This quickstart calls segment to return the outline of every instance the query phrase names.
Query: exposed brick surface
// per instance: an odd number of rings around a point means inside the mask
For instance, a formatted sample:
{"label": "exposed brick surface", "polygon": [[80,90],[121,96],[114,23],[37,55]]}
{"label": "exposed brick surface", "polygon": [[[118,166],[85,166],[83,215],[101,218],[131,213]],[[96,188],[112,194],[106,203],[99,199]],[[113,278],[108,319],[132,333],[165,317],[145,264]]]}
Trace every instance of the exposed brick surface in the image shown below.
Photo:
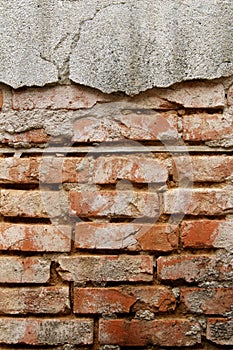
{"label": "exposed brick surface", "polygon": [[0,213],[4,216],[16,217],[19,216],[23,217],[42,218],[47,218],[53,216],[61,216],[61,197],[58,191],[43,191],[9,190],[1,190],[1,195],[0,202],[1,206],[0,209]]}
{"label": "exposed brick surface", "polygon": [[161,161],[153,158],[149,158],[144,156],[137,157],[133,156],[128,156],[121,157],[117,156],[105,157],[100,157],[96,160],[93,171],[93,182],[100,184],[113,184],[118,182],[118,180],[127,180],[136,183],[166,183],[168,176],[168,170],[164,166]]}
{"label": "exposed brick surface", "polygon": [[58,272],[64,280],[79,282],[94,281],[98,282],[105,281],[153,281],[153,257],[143,255],[139,256],[116,255],[94,256],[85,255],[81,256],[79,255],[72,257],[62,257],[58,259],[59,267]]}
{"label": "exposed brick surface", "polygon": [[76,224],[75,235],[75,244],[76,248],[81,249],[126,249],[132,251],[151,251],[162,251],[164,252],[171,251],[178,248],[178,228],[175,226],[164,224],[147,224],[125,223],[93,223],[81,222]]}
{"label": "exposed brick surface", "polygon": [[64,313],[70,309],[69,292],[69,287],[25,287],[21,288],[0,288],[0,314],[14,314],[16,315],[32,313],[33,314],[53,314]]}
{"label": "exposed brick surface", "polygon": [[73,345],[86,344],[92,344],[93,340],[93,321],[84,319],[68,320],[42,319],[28,319],[2,318],[0,321],[0,342],[4,344],[16,344],[39,345],[59,345],[68,343]]}
{"label": "exposed brick surface", "polygon": [[200,141],[219,140],[225,138],[228,134],[228,136],[232,135],[233,120],[231,115],[215,114],[200,113],[196,114],[188,115],[183,116],[183,139],[186,141]]}
{"label": "exposed brick surface", "polygon": [[194,156],[190,157],[186,156],[182,157],[176,157],[173,161],[173,169],[174,179],[181,182],[188,178],[195,182],[222,182],[226,180],[232,176],[233,172],[233,156],[220,156],[222,155],[215,156],[209,155],[207,156]]}
{"label": "exposed brick surface", "polygon": [[183,280],[190,283],[192,282],[211,281],[215,280],[220,281],[224,281],[231,280],[233,273],[233,266],[232,261],[228,263],[222,262],[218,260],[215,256],[201,255],[186,255],[182,256],[178,254],[177,256],[163,257],[159,257],[157,261],[158,278],[162,280],[168,280],[172,281],[179,280]]}
{"label": "exposed brick surface", "polygon": [[217,189],[213,188],[207,189],[200,188],[188,189],[184,189],[180,188],[178,189],[173,189],[165,193],[164,198],[164,210],[166,214],[179,213],[183,213],[193,215],[220,215],[232,210],[233,206],[233,198],[232,193],[230,189]]}
{"label": "exposed brick surface", "polygon": [[176,302],[174,295],[171,290],[165,287],[145,287],[139,287],[109,288],[75,288],[74,293],[74,312],[82,314],[93,314],[129,313],[132,311],[145,310],[149,310],[153,312],[166,312],[169,310],[174,310]]}
{"label": "exposed brick surface", "polygon": [[8,133],[4,133],[0,138],[0,142],[4,144],[14,145],[17,144],[23,145],[26,144],[36,144],[40,145],[41,144],[45,144],[49,142],[50,138],[47,134],[43,128],[41,129],[34,129],[23,132],[12,134]]}
{"label": "exposed brick surface", "polygon": [[213,220],[214,221],[206,220],[201,220],[199,221],[184,221],[182,224],[182,241],[185,248],[189,247],[192,248],[224,248],[228,250],[231,250],[233,246],[233,234],[232,236],[233,228],[233,222],[229,221]]}
{"label": "exposed brick surface", "polygon": [[178,135],[177,130],[177,114],[173,112],[155,113],[151,114],[135,113],[124,114],[110,118],[104,117],[100,118],[92,117],[85,117],[76,120],[74,124],[74,133],[72,141],[75,142],[100,142],[127,139],[138,141],[149,140],[153,140],[176,139]]}
{"label": "exposed brick surface", "polygon": [[13,109],[18,110],[46,109],[56,110],[59,109],[70,109],[74,110],[84,108],[89,108],[94,106],[98,102],[104,102],[108,101],[108,95],[103,94],[92,89],[75,85],[69,85],[65,86],[60,85],[52,87],[44,87],[39,90],[36,88],[28,88],[20,90],[13,91]]}
{"label": "exposed brick surface", "polygon": [[149,217],[153,218],[157,217],[159,210],[159,201],[157,193],[129,191],[112,191],[74,192],[70,192],[71,214],[83,217],[90,217],[88,216],[99,217],[105,216],[112,217]]}
{"label": "exposed brick surface", "polygon": [[208,339],[217,344],[222,345],[233,345],[233,319],[215,318],[210,318],[209,320],[208,318],[207,329],[207,339]]}
{"label": "exposed brick surface", "polygon": [[71,247],[71,227],[67,226],[61,226],[56,227],[52,225],[29,225],[4,223],[0,223],[0,250],[8,250],[31,251],[54,252],[66,252],[70,251]]}
{"label": "exposed brick surface", "polygon": [[181,299],[184,303],[188,311],[195,313],[203,313],[209,315],[221,315],[232,316],[233,312],[233,289],[231,288],[181,288]]}
{"label": "exposed brick surface", "polygon": [[103,344],[116,344],[122,346],[145,346],[151,344],[165,346],[188,346],[200,343],[201,339],[200,331],[196,331],[195,334],[192,334],[192,327],[198,327],[198,325],[185,320],[164,320],[142,321],[137,320],[127,321],[119,319],[117,320],[101,320],[99,329],[100,343]]}
{"label": "exposed brick surface", "polygon": [[4,99],[0,130],[0,350],[41,350],[45,349],[68,350],[74,349],[85,350],[168,349],[191,349],[214,350],[233,347],[233,197],[232,116],[233,98],[232,77],[212,81],[188,81],[165,88],[154,88],[132,97],[117,93],[108,95],[87,87],[74,84],[39,87],[25,87],[14,91],[2,84],[0,88],[0,110]]}
{"label": "exposed brick surface", "polygon": [[0,256],[0,283],[45,283],[49,280],[50,276],[50,262],[44,258],[31,257],[27,257],[23,258],[14,256]]}

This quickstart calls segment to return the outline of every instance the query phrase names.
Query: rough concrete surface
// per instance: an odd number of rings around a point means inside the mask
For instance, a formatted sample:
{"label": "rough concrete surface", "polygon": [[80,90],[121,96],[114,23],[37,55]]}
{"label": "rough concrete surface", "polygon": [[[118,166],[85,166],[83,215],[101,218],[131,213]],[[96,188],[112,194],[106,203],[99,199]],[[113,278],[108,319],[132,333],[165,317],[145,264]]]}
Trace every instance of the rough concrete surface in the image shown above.
{"label": "rough concrete surface", "polygon": [[43,85],[54,82],[70,79],[74,82],[97,88],[105,92],[123,91],[129,94],[136,94],[154,86],[165,87],[182,80],[197,79],[211,79],[231,75],[233,71],[233,28],[232,24],[233,4],[232,0],[175,0],[72,0],[0,0],[0,81],[16,88],[23,86]]}

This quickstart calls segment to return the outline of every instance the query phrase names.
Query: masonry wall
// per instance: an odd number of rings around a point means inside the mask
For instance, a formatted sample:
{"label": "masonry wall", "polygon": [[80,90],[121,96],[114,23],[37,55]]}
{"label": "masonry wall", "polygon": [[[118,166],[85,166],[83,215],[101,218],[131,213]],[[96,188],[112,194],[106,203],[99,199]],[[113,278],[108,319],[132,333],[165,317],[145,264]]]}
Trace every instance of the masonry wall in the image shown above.
{"label": "masonry wall", "polygon": [[0,101],[1,110],[0,127],[0,182],[1,186],[0,227],[0,349],[100,349],[104,350],[135,349],[231,349],[233,345],[233,216],[233,192],[232,188],[233,158],[232,154],[233,136],[233,77],[209,81],[192,81],[174,85],[167,89],[155,88],[131,97],[118,93],[108,94],[76,84],[26,88],[15,90],[1,84]]}

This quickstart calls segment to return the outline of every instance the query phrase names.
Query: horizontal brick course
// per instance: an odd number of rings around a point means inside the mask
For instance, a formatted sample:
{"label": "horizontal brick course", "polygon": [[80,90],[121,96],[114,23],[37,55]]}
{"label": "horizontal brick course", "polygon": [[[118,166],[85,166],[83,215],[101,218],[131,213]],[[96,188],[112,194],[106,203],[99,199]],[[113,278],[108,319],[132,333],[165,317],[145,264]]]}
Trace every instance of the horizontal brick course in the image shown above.
{"label": "horizontal brick course", "polygon": [[178,248],[178,229],[175,225],[159,224],[119,223],[97,223],[81,222],[76,224],[75,233],[75,246],[79,249],[106,249],[110,250],[117,249],[123,249],[131,251],[158,251],[167,252]]}
{"label": "horizontal brick course", "polygon": [[153,257],[144,255],[138,256],[116,255],[93,256],[89,255],[77,255],[79,256],[67,257],[62,257],[58,259],[59,266],[57,270],[63,280],[68,281],[82,282],[93,281],[99,282],[116,281],[153,281]]}
{"label": "horizontal brick course", "polygon": [[66,252],[70,251],[71,247],[71,227],[67,226],[40,225],[0,223],[0,250],[16,250],[34,252],[32,251],[53,252]]}
{"label": "horizontal brick course", "polygon": [[0,343],[5,344],[15,344],[38,345],[60,345],[68,343],[72,345],[89,344],[93,344],[93,321],[84,319],[68,320],[42,319],[28,319],[2,318],[0,321]]}
{"label": "horizontal brick course", "polygon": [[134,320],[130,321],[119,319],[117,320],[101,320],[100,322],[99,335],[101,344],[114,344],[122,346],[145,346],[149,345],[172,346],[190,346],[201,342],[201,332],[197,330],[193,335],[191,331],[193,327],[199,328],[197,324],[184,320],[178,320],[174,319],[170,320],[162,320],[144,321]]}

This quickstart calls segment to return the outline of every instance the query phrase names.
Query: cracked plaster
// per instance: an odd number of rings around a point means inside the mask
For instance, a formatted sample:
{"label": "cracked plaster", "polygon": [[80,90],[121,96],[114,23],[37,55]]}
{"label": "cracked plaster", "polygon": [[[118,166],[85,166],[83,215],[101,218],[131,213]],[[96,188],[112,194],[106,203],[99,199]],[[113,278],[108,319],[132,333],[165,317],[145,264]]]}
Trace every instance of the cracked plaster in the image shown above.
{"label": "cracked plaster", "polygon": [[232,25],[233,5],[232,0],[136,0],[11,0],[0,0],[0,81],[16,88],[24,86],[40,86],[57,82],[66,83],[71,80],[77,83],[96,88],[108,93],[122,91],[132,95],[156,86],[165,87],[177,82],[192,79],[212,79],[233,74],[233,29]]}

